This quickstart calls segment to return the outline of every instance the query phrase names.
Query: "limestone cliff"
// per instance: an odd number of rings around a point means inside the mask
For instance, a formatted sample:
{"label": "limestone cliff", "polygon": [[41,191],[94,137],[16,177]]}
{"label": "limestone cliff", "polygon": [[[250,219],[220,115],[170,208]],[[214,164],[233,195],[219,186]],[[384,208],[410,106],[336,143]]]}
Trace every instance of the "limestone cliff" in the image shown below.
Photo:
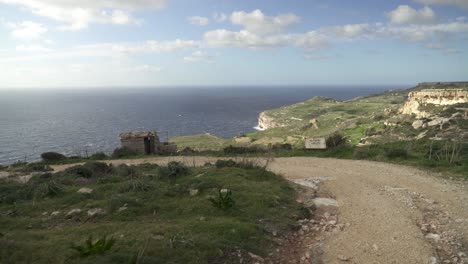
{"label": "limestone cliff", "polygon": [[266,114],[265,112],[261,112],[258,119],[258,129],[263,130],[265,130],[278,127],[282,127],[283,126],[274,121],[274,119]]}
{"label": "limestone cliff", "polygon": [[408,100],[401,109],[401,113],[410,115],[415,114],[418,118],[425,117],[429,116],[431,114],[421,110],[421,106],[431,105],[440,106],[444,106],[457,104],[464,103],[468,103],[468,89],[425,89],[418,91],[410,92],[408,95]]}

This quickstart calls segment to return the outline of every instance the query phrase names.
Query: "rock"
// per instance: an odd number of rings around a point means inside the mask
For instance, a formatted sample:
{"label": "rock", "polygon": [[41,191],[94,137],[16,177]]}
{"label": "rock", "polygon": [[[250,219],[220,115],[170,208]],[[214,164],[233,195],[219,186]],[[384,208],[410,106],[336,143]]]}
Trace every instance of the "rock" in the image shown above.
{"label": "rock", "polygon": [[459,252],[457,255],[459,256],[457,257],[464,258],[467,256],[466,253],[462,252]]}
{"label": "rock", "polygon": [[372,250],[378,251],[379,247],[375,244],[373,244],[372,248],[374,249]]}
{"label": "rock", "polygon": [[430,257],[430,258],[427,262],[427,264],[437,264],[438,262],[436,257]]}
{"label": "rock", "polygon": [[119,207],[118,212],[120,212],[124,211],[128,209],[128,207],[124,206],[120,207],[120,209]]}
{"label": "rock", "polygon": [[51,213],[51,216],[56,216],[60,214],[60,211],[55,211]]}
{"label": "rock", "polygon": [[93,189],[87,188],[81,188],[76,192],[84,194],[91,194],[93,191]]}
{"label": "rock", "polygon": [[0,171],[0,179],[4,178],[8,178],[10,176],[9,172],[5,171]]}
{"label": "rock", "polygon": [[319,121],[316,119],[311,119],[309,123],[310,123],[311,126],[316,130],[320,129],[319,128]]}
{"label": "rock", "polygon": [[352,258],[342,255],[338,255],[337,258],[341,261],[346,262],[350,260]]}
{"label": "rock", "polygon": [[419,129],[420,128],[424,125],[424,121],[422,120],[417,120],[412,123],[412,127],[415,129]]}
{"label": "rock", "polygon": [[73,209],[69,211],[66,215],[67,217],[70,216],[78,214],[79,214],[83,211],[80,209]]}
{"label": "rock", "polygon": [[48,212],[43,212],[42,215],[44,216],[48,215]]}
{"label": "rock", "polygon": [[94,208],[89,210],[88,209],[87,214],[90,216],[94,216],[99,214],[103,214],[106,212],[101,208]]}
{"label": "rock", "polygon": [[316,207],[325,207],[329,206],[334,207],[338,207],[338,204],[336,200],[335,199],[327,198],[314,198],[313,201]]}
{"label": "rock", "polygon": [[438,242],[440,240],[440,236],[439,234],[429,233],[425,236],[426,239],[435,240],[433,241]]}
{"label": "rock", "polygon": [[450,119],[448,118],[439,118],[441,117],[437,118],[427,123],[429,127],[434,126],[440,125],[440,126],[442,130],[443,125],[450,122]]}
{"label": "rock", "polygon": [[162,235],[152,235],[151,238],[155,240],[163,240],[164,238],[164,236]]}
{"label": "rock", "polygon": [[250,252],[248,252],[248,254],[252,259],[257,261],[264,262],[264,259],[261,257]]}
{"label": "rock", "polygon": [[199,192],[199,190],[197,189],[190,189],[189,194],[190,192],[190,196],[196,196]]}

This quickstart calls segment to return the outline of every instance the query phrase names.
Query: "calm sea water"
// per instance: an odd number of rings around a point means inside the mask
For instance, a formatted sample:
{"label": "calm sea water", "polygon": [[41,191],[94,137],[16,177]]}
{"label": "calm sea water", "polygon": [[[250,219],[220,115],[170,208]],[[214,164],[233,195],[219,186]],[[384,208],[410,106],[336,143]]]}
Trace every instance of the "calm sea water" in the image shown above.
{"label": "calm sea water", "polygon": [[93,90],[89,89],[63,90],[0,91],[0,164],[6,164],[21,160],[36,160],[42,152],[55,151],[70,155],[82,155],[99,151],[110,152],[120,144],[118,136],[120,132],[136,130],[154,130],[164,132],[160,135],[163,140],[168,132],[169,137],[202,133],[209,133],[226,138],[253,131],[259,113],[265,110],[306,100],[314,96],[326,96],[338,99],[349,99],[354,97],[376,93],[391,89],[402,88],[402,86],[384,86],[379,87],[224,87],[156,88],[134,89],[126,88]]}

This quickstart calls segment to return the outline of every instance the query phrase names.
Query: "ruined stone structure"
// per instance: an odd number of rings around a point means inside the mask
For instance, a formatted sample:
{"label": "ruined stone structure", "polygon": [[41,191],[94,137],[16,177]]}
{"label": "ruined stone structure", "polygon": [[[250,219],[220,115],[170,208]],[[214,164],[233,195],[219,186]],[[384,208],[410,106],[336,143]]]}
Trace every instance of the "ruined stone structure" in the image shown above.
{"label": "ruined stone structure", "polygon": [[177,145],[173,143],[167,142],[161,142],[156,132],[146,131],[141,132],[128,132],[120,134],[121,143],[122,147],[124,147],[134,151],[137,153],[150,155],[151,154],[175,154],[177,151]]}
{"label": "ruined stone structure", "polygon": [[127,148],[140,154],[156,154],[156,141],[159,145],[159,138],[155,132],[143,131],[145,132],[128,132],[120,134],[121,143],[122,147]]}
{"label": "ruined stone structure", "polygon": [[401,113],[410,115],[415,114],[418,118],[423,117],[427,117],[428,113],[420,110],[420,106],[431,104],[433,105],[440,106],[453,105],[463,103],[468,103],[468,89],[463,89],[459,88],[457,89],[426,89],[419,91],[410,92],[408,96],[408,100],[405,104],[401,109]]}

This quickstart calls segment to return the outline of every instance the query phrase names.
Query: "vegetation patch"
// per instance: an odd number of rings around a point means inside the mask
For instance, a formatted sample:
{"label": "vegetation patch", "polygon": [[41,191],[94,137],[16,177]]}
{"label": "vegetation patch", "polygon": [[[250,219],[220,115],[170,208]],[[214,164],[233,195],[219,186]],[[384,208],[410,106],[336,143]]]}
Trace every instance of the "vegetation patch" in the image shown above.
{"label": "vegetation patch", "polygon": [[265,256],[273,246],[273,230],[277,233],[288,232],[302,213],[300,205],[296,201],[295,191],[286,180],[257,166],[251,166],[247,169],[237,161],[234,166],[187,167],[177,163],[171,163],[167,166],[144,164],[136,166],[121,165],[113,167],[93,162],[73,167],[66,171],[45,176],[34,176],[26,185],[3,179],[0,183],[0,263],[208,263],[221,259],[227,263],[238,263],[237,250]]}

